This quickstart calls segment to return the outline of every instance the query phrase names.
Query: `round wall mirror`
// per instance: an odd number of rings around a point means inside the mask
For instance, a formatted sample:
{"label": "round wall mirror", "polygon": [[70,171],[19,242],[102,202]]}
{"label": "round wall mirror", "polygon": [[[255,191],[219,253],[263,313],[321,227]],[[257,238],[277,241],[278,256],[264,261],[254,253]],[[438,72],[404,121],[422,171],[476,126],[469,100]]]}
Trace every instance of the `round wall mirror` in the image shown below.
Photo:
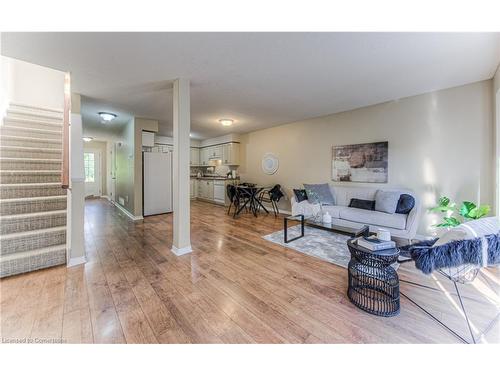
{"label": "round wall mirror", "polygon": [[267,153],[263,156],[262,161],[262,168],[263,172],[269,175],[271,175],[277,172],[279,165],[279,161],[277,157],[273,154],[271,153]]}

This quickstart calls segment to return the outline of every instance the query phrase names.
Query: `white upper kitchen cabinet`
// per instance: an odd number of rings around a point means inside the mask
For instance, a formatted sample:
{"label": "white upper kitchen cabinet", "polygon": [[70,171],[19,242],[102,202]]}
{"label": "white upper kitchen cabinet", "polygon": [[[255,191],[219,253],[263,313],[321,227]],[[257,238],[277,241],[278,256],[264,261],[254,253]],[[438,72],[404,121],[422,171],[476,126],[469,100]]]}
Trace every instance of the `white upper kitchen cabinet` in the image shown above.
{"label": "white upper kitchen cabinet", "polygon": [[208,156],[208,160],[213,160],[222,159],[222,145],[218,145],[216,146],[211,146],[203,148],[207,154]]}
{"label": "white upper kitchen cabinet", "polygon": [[[221,160],[223,165],[240,165],[240,144],[232,142],[230,143],[226,143],[221,145],[209,146],[198,149],[199,155],[199,164],[204,166],[209,165],[211,160]],[[193,147],[192,150],[192,155],[191,159],[193,160]],[[195,165],[192,161],[191,165]]]}
{"label": "white upper kitchen cabinet", "polygon": [[200,165],[200,149],[196,147],[191,147],[190,150],[190,165],[196,166]]}
{"label": "white upper kitchen cabinet", "polygon": [[210,151],[208,147],[203,147],[205,148],[201,148],[200,153],[200,165],[209,165],[209,151]]}
{"label": "white upper kitchen cabinet", "polygon": [[211,159],[222,159],[222,145],[217,145],[219,146],[213,146],[211,152]]}
{"label": "white upper kitchen cabinet", "polygon": [[228,143],[223,145],[222,150],[222,164],[229,165],[239,165],[240,163],[239,152],[240,154],[240,144],[238,143]]}

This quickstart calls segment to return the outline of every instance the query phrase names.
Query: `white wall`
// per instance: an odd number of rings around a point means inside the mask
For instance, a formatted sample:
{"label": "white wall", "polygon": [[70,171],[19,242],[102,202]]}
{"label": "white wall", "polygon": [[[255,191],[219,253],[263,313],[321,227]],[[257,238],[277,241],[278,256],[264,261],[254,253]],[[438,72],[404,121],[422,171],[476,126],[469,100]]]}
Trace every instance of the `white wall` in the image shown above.
{"label": "white wall", "polygon": [[14,59],[1,56],[1,65],[3,93],[1,95],[2,104],[9,103],[21,104],[39,107],[62,110],[64,107],[64,72],[59,71],[37,65]]}
{"label": "white wall", "polygon": [[496,216],[500,215],[500,64],[493,78],[493,92],[495,123],[495,143],[496,155],[495,159],[496,161],[495,165],[496,185],[495,196],[495,200]]}
{"label": "white wall", "polygon": [[3,119],[5,115],[9,102],[9,80],[10,82],[9,73],[9,59],[8,59],[0,55],[0,124],[3,124]]}
{"label": "white wall", "polygon": [[[332,146],[381,141],[389,141],[389,184],[377,184],[341,183],[342,185],[369,186],[390,186],[410,188],[420,196],[425,208],[432,206],[440,195],[447,195],[456,200],[467,199],[493,205],[494,197],[494,136],[492,97],[492,80],[481,82],[398,100],[329,116],[307,120],[253,132],[242,136],[242,164],[239,170],[243,180],[265,184],[281,184],[288,193],[293,188],[300,188],[303,183],[314,183],[331,182],[331,168]],[[273,152],[279,157],[280,165],[278,172],[270,177],[261,171],[261,158],[267,152]],[[420,222],[419,234],[431,234],[435,231],[431,226],[438,218],[425,212]],[[289,209],[289,201],[285,201],[282,208]]]}
{"label": "white wall", "polygon": [[116,151],[116,200],[118,203],[120,197],[124,199],[124,204],[121,206],[128,211],[132,215],[134,215],[134,146],[134,118],[124,127],[119,146]]}

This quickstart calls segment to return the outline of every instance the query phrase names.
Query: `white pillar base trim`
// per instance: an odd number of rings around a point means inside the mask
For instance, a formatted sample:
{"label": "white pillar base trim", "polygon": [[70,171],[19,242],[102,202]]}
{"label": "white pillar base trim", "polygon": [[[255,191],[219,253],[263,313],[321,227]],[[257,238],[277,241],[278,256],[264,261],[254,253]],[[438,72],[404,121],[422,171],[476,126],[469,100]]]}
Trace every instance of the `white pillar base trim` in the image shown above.
{"label": "white pillar base trim", "polygon": [[116,202],[114,201],[110,201],[110,202],[123,212],[126,215],[131,219],[135,221],[143,220],[144,219],[142,215],[140,216],[135,216],[126,209]]}
{"label": "white pillar base trim", "polygon": [[67,263],[67,267],[71,267],[86,263],[86,261],[87,261],[85,256],[81,256],[83,257],[71,258]]}
{"label": "white pillar base trim", "polygon": [[178,248],[173,245],[171,250],[176,256],[180,256],[192,252],[192,248],[191,246],[187,246],[182,248]]}

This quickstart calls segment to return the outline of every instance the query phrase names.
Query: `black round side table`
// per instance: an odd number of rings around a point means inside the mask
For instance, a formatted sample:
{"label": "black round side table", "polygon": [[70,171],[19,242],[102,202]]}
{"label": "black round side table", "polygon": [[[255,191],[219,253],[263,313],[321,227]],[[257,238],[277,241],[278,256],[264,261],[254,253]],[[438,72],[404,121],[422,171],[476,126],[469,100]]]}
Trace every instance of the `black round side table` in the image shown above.
{"label": "black round side table", "polygon": [[347,242],[349,250],[351,254],[351,259],[348,265],[348,289],[347,293],[350,300],[356,306],[365,311],[375,315],[387,317],[399,315],[400,307],[399,279],[397,272],[390,266],[397,261],[399,254],[399,249],[395,248],[378,251],[371,251],[357,245],[354,239]]}

